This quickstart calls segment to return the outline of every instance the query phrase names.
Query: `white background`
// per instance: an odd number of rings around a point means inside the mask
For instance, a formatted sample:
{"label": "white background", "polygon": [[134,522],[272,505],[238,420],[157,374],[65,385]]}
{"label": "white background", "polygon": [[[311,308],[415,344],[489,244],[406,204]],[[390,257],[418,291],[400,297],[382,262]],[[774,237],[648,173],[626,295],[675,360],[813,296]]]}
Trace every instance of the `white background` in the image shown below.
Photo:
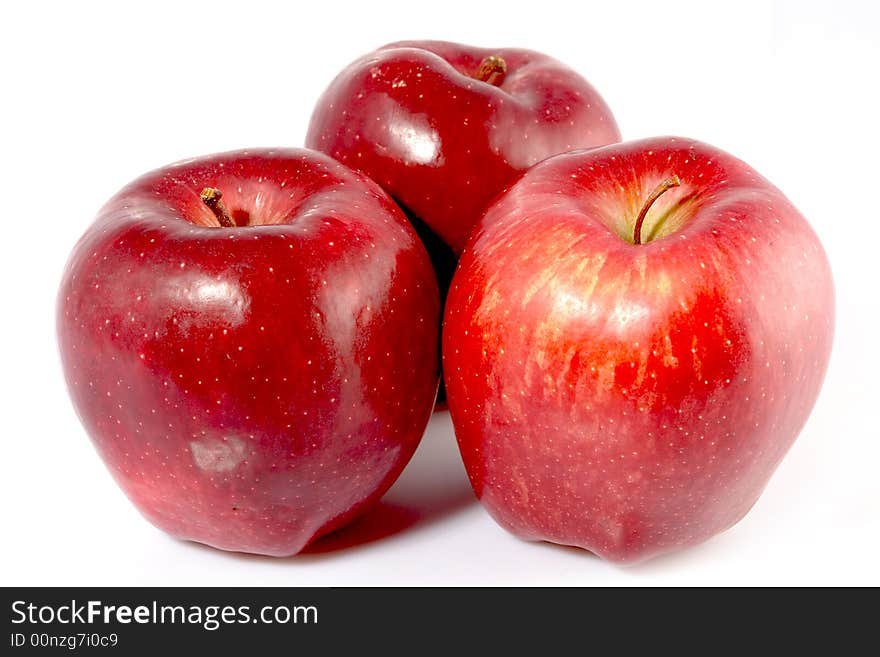
{"label": "white background", "polygon": [[[0,199],[0,283],[2,287],[0,390],[3,423],[0,438],[0,585],[92,584],[97,585],[624,584],[880,584],[880,433],[878,429],[880,193],[878,84],[880,15],[876,2],[736,2],[720,8],[705,2],[515,2],[511,0],[440,2],[183,3],[154,1],[142,3],[5,3],[0,20]],[[775,182],[812,222],[830,255],[838,294],[836,343],[826,384],[807,426],[753,511],[735,528],[696,548],[623,570],[576,549],[521,542],[499,529],[474,501],[458,456],[448,415],[436,416],[413,462],[374,514],[305,555],[282,560],[232,555],[168,538],[143,520],[112,482],[73,413],[60,374],[54,337],[54,296],[68,252],[102,203],[127,181],[150,169],[189,156],[246,146],[301,145],[313,103],[335,73],[354,58],[390,40],[438,37],[476,45],[529,47],[550,53],[582,72],[605,95],[627,139],[673,133],[699,138],[733,152]]]}

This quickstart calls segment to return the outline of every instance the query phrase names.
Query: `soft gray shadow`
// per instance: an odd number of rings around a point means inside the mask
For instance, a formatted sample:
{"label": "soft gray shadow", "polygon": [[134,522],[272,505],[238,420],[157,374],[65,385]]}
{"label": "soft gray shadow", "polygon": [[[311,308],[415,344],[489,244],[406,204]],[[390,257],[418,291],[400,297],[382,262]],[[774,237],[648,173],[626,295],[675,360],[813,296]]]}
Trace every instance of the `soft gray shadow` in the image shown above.
{"label": "soft gray shadow", "polygon": [[434,412],[418,449],[400,477],[375,508],[351,524],[319,540],[304,550],[295,560],[307,560],[341,550],[353,548],[384,539],[404,531],[415,531],[442,520],[476,502],[461,460],[448,411]]}
{"label": "soft gray shadow", "polygon": [[413,458],[397,481],[384,497],[383,501],[412,508],[426,520],[438,520],[476,500],[465,471],[454,434],[449,411],[434,412],[422,441]]}
{"label": "soft gray shadow", "polygon": [[[335,554],[370,544],[406,531],[417,531],[463,510],[476,501],[461,460],[448,411],[441,410],[434,413],[416,453],[399,478],[378,504],[364,515],[345,527],[320,539],[289,560],[293,563],[306,563],[331,557]],[[274,560],[274,557],[236,552],[227,552],[230,557],[243,560]],[[212,547],[193,542],[185,542],[196,549],[215,551]]]}

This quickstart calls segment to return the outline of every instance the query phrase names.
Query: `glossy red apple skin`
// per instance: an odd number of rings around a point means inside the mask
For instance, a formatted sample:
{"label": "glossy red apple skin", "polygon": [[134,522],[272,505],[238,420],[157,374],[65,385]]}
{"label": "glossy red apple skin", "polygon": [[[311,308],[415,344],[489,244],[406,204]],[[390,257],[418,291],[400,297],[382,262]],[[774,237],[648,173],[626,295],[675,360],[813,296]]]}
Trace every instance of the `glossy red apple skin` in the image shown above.
{"label": "glossy red apple skin", "polygon": [[[830,267],[815,233],[784,195],[741,161],[711,146],[680,138],[657,138],[557,156],[534,167],[488,210],[463,255],[447,301],[443,331],[443,355],[450,410],[466,468],[477,495],[496,521],[519,537],[582,547],[610,561],[634,562],[700,542],[736,523],[751,508],[804,424],[819,393],[832,345],[834,297]],[[676,174],[682,186],[668,190],[651,208],[642,231],[643,245],[631,244],[632,227],[643,201],[657,185]]]}
{"label": "glossy red apple skin", "polygon": [[[430,416],[438,383],[437,363],[439,296],[427,253],[399,209],[376,184],[322,154],[303,150],[255,150],[226,153],[180,163],[146,175],[119,192],[103,209],[74,250],[64,273],[57,306],[58,337],[65,375],[76,410],[110,472],[133,503],[156,526],[173,535],[224,549],[279,556],[297,553],[312,540],[348,522],[380,497],[410,459]],[[223,228],[198,195],[205,186],[220,188],[229,212],[247,226]]]}
{"label": "glossy red apple skin", "polygon": [[[458,254],[490,200],[532,165],[548,156],[569,150],[604,145],[621,140],[618,128],[606,103],[584,78],[554,59],[537,52],[507,48],[486,49],[439,41],[409,41],[390,44],[353,62],[337,76],[315,106],[305,143],[372,177]],[[506,62],[507,74],[498,86],[474,78],[483,59],[488,56],[500,56]]]}

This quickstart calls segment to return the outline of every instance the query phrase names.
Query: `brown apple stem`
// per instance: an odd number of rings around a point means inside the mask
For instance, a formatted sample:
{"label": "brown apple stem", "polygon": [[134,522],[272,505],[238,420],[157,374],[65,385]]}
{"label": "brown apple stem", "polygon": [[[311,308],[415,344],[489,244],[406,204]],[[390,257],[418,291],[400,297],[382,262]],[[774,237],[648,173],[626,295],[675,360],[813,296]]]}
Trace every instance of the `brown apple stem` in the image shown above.
{"label": "brown apple stem", "polygon": [[235,223],[222,200],[222,192],[218,189],[210,187],[204,187],[200,194],[200,197],[202,201],[213,213],[221,226],[226,228],[235,227]]}
{"label": "brown apple stem", "polygon": [[505,61],[501,56],[491,55],[484,58],[481,62],[476,74],[474,75],[475,79],[485,82],[494,86],[499,86],[503,83],[507,70],[507,66]]}
{"label": "brown apple stem", "polygon": [[654,202],[663,194],[671,188],[679,186],[681,182],[678,176],[673,174],[672,176],[666,179],[659,184],[646,199],[636,220],[633,236],[633,244],[641,244],[641,229],[647,214]]}

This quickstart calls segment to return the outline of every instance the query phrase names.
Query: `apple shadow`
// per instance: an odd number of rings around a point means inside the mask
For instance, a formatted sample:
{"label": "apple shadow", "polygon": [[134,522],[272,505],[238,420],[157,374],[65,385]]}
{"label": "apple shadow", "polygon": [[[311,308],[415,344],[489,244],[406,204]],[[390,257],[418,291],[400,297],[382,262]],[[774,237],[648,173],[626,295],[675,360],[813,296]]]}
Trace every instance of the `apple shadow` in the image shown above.
{"label": "apple shadow", "polygon": [[576,558],[582,558],[586,560],[598,560],[601,558],[598,555],[591,551],[578,546],[559,543],[555,543],[550,541],[538,539],[519,539],[527,543],[536,545],[543,549],[563,553]]}
{"label": "apple shadow", "polygon": [[[448,410],[434,411],[422,440],[413,457],[396,482],[375,506],[350,524],[320,539],[288,559],[292,563],[307,563],[325,559],[348,550],[360,548],[397,535],[407,530],[416,531],[441,521],[475,503],[476,499],[461,461]],[[247,561],[275,561],[275,557],[231,551],[223,551],[229,557]],[[217,552],[216,548],[196,542],[182,540],[191,549]]]}
{"label": "apple shadow", "polygon": [[594,552],[581,547],[554,543],[546,541],[533,541],[554,550],[566,553],[576,557],[602,562],[608,567],[616,570],[619,574],[636,579],[653,576],[673,574],[681,571],[698,559],[713,551],[718,549],[721,544],[719,539],[729,532],[730,528],[710,537],[702,542],[655,555],[639,561],[622,563],[605,560]]}
{"label": "apple shadow", "polygon": [[351,524],[319,539],[294,558],[298,561],[306,561],[327,556],[336,552],[364,546],[391,537],[404,531],[416,531],[441,521],[475,503],[476,499],[465,472],[454,436],[449,411],[438,411],[433,414],[422,440],[413,457],[399,478],[376,506]]}

